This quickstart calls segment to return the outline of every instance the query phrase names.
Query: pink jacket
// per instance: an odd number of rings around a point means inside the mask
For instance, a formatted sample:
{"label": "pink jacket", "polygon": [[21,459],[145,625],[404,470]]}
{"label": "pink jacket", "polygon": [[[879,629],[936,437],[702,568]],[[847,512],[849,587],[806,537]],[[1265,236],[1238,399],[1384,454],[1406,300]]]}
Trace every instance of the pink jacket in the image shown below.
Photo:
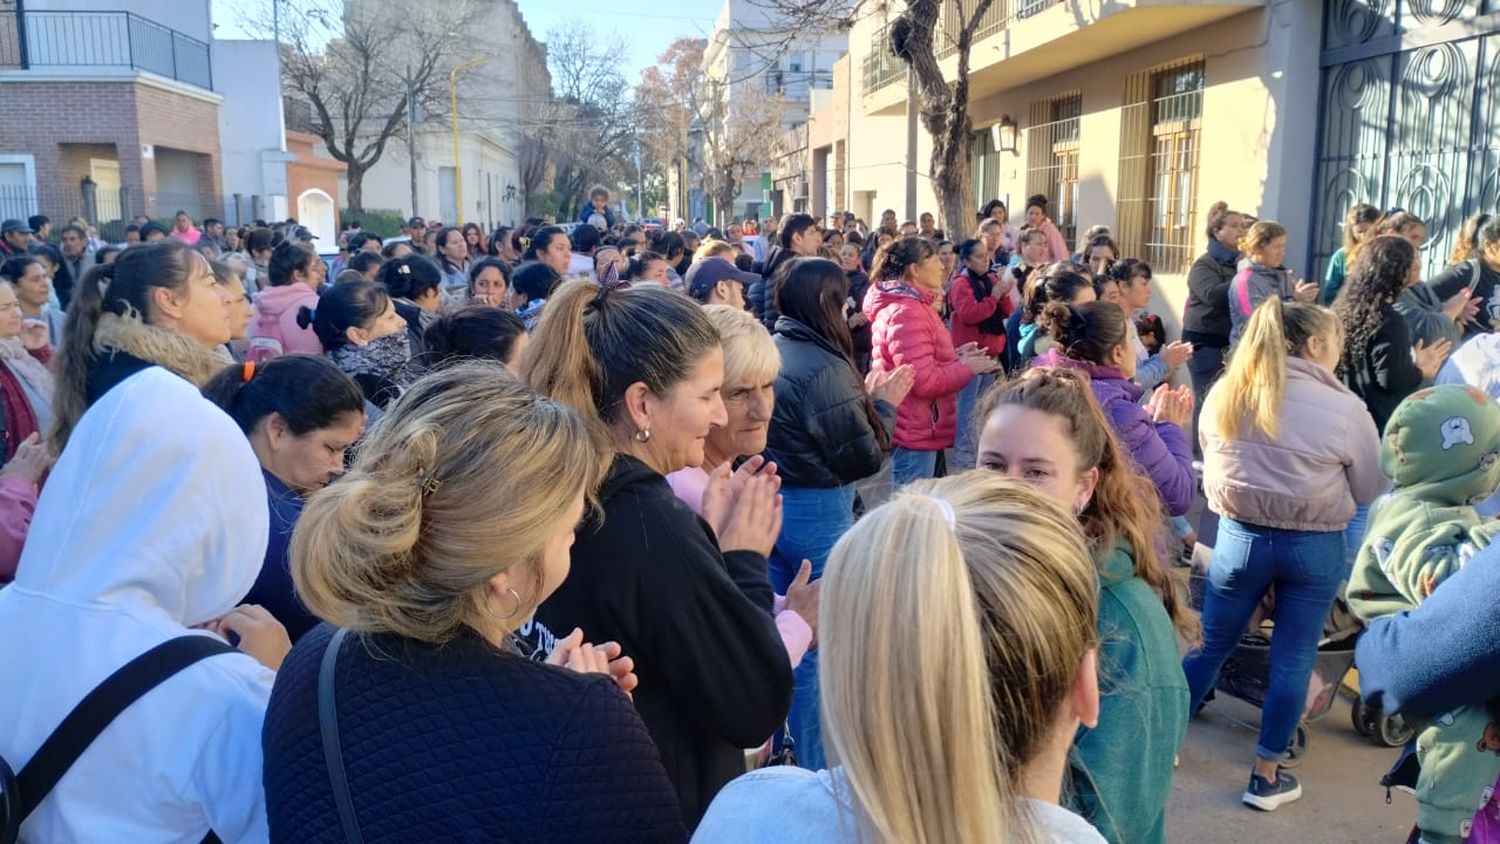
{"label": "pink jacket", "polygon": [[202,236],[201,230],[195,227],[191,227],[186,231],[180,231],[174,226],[169,233],[171,237],[188,245],[193,246],[197,244]]}
{"label": "pink jacket", "polygon": [[247,357],[257,362],[262,362],[283,354],[302,353],[321,355],[323,350],[316,335],[310,326],[304,329],[297,325],[297,315],[301,307],[317,308],[319,296],[304,284],[295,283],[287,285],[266,288],[255,297],[253,317],[248,335],[249,339]]}
{"label": "pink jacket", "polygon": [[1039,228],[1046,233],[1049,250],[1047,262],[1060,262],[1072,260],[1072,254],[1067,245],[1065,240],[1060,231],[1052,220],[1048,217]]}
{"label": "pink jacket", "polygon": [[37,503],[38,491],[36,484],[14,474],[0,475],[0,583],[7,583],[14,579],[15,572]]}
{"label": "pink jacket", "polygon": [[894,444],[908,449],[932,451],[953,446],[956,430],[956,395],[974,376],[973,371],[958,359],[950,333],[933,305],[939,292],[921,291],[901,281],[886,281],[872,285],[865,298],[864,312],[872,324],[872,350],[871,367],[890,371],[908,363],[915,369],[915,382],[911,391],[897,409],[897,420],[893,438]]}
{"label": "pink jacket", "polygon": [[1299,358],[1288,358],[1279,434],[1273,441],[1256,432],[1220,439],[1210,421],[1224,393],[1222,379],[1209,391],[1202,409],[1199,435],[1204,459],[1203,489],[1209,507],[1218,514],[1261,527],[1303,531],[1343,531],[1355,512],[1355,504],[1369,504],[1390,486],[1381,468],[1380,439],[1362,401],[1327,370]]}

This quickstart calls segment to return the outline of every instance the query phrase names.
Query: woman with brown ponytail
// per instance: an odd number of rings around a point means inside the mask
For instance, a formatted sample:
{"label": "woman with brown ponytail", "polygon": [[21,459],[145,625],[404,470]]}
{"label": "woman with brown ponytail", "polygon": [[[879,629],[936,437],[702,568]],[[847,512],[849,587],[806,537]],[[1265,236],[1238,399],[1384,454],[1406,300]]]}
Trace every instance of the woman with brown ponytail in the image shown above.
{"label": "woman with brown ponytail", "polygon": [[611,466],[597,494],[598,507],[572,549],[572,573],[538,610],[535,628],[527,631],[545,653],[564,631],[580,626],[594,636],[617,641],[635,661],[641,684],[634,700],[661,753],[689,826],[694,827],[716,792],[746,767],[743,749],[762,745],[786,719],[792,690],[791,666],[772,616],[773,596],[766,563],[782,526],[775,467],[754,456],[731,476],[728,462],[711,472],[700,518],[676,498],[665,475],[705,463],[705,443],[712,428],[729,421],[720,392],[724,377],[724,356],[718,332],[694,300],[655,284],[609,291],[586,279],[565,284],[551,296],[522,363],[523,379],[583,415],[612,454]]}

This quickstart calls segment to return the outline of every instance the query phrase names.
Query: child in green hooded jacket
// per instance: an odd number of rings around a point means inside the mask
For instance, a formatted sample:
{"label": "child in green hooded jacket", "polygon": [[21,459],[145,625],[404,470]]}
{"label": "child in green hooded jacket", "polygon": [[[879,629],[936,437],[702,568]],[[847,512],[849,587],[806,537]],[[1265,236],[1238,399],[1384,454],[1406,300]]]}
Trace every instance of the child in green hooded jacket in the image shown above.
{"label": "child in green hooded jacket", "polygon": [[[1392,491],[1373,505],[1369,526],[1347,587],[1350,609],[1366,620],[1414,608],[1500,532],[1500,521],[1483,519],[1473,507],[1500,487],[1500,405],[1472,386],[1446,385],[1415,392],[1400,404],[1388,422],[1382,442],[1381,467],[1395,482]],[[1485,706],[1470,706],[1439,714],[1420,727],[1416,749],[1421,768],[1417,783],[1418,825],[1424,842],[1459,842],[1468,836],[1474,814],[1484,801],[1483,793],[1500,776],[1500,725]]]}

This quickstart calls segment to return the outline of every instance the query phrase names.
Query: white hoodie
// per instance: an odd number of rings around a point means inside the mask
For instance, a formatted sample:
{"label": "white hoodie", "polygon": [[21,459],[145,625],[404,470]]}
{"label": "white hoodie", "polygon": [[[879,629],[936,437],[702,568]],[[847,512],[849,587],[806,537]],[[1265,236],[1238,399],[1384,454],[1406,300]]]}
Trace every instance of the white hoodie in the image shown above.
{"label": "white hoodie", "polygon": [[[151,367],[117,384],[84,414],[40,496],[14,584],[0,592],[0,755],[19,771],[72,708],[109,674],[147,650],[231,609],[247,594],[260,569],[268,538],[268,511],[261,472],[248,442],[228,416],[203,398],[192,384],[160,367]],[[22,842],[199,842],[211,829],[227,843],[268,839],[262,784],[261,727],[274,675],[248,656],[236,653],[208,657],[167,680],[126,709],[83,754],[21,828]]]}

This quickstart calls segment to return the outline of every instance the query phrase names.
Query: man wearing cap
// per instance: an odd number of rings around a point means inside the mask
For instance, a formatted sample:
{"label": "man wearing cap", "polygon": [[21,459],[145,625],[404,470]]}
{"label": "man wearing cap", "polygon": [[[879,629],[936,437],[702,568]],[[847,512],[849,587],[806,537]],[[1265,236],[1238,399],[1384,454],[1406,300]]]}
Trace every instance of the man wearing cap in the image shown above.
{"label": "man wearing cap", "polygon": [[402,230],[410,239],[412,250],[419,252],[424,252],[423,240],[426,233],[426,222],[421,216],[414,216],[407,220]]}
{"label": "man wearing cap", "polygon": [[685,286],[692,297],[704,305],[720,304],[743,310],[746,304],[745,291],[748,286],[762,280],[760,275],[739,270],[733,262],[721,257],[707,257],[693,263],[684,279]]}
{"label": "man wearing cap", "polygon": [[27,249],[32,239],[33,230],[25,221],[17,219],[6,219],[0,225],[0,253],[7,257],[13,257],[27,254]]}

